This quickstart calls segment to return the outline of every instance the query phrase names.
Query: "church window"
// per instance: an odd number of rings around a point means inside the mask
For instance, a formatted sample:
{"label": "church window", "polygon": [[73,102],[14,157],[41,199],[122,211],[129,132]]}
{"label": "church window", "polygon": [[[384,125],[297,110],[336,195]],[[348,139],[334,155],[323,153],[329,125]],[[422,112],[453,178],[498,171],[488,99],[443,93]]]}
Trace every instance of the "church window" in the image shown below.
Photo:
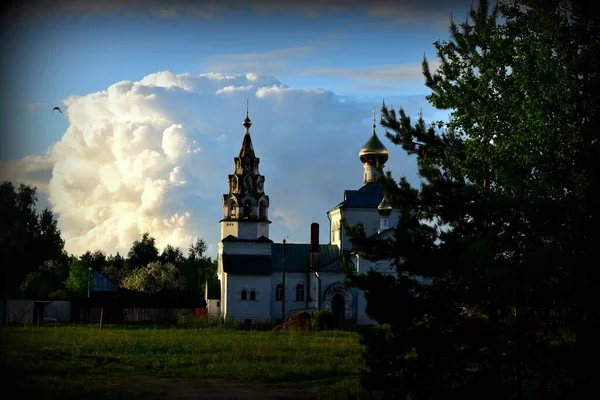
{"label": "church window", "polygon": [[264,178],[261,176],[260,176],[257,181],[257,187],[258,191],[262,193],[264,189]]}
{"label": "church window", "polygon": [[246,200],[244,204],[244,215],[242,215],[246,218],[250,217],[252,214],[252,206],[250,202],[250,201]]}
{"label": "church window", "polygon": [[247,300],[247,292],[245,289],[241,291],[241,300]]}
{"label": "church window", "polygon": [[277,284],[276,286],[275,295],[276,301],[281,301],[283,297],[283,285],[281,284]]}
{"label": "church window", "polygon": [[296,301],[304,301],[305,295],[305,289],[303,284],[298,284],[296,287]]}
{"label": "church window", "polygon": [[246,192],[247,191],[251,191],[252,187],[252,180],[250,176],[248,175],[247,175],[244,180],[244,184]]}
{"label": "church window", "polygon": [[251,301],[255,301],[256,299],[256,291],[251,289],[250,294],[249,300]]}
{"label": "church window", "polygon": [[231,218],[235,218],[236,216],[236,209],[235,204],[231,203],[229,205],[229,217]]}
{"label": "church window", "polygon": [[259,217],[262,218],[266,218],[266,206],[264,202],[261,202],[259,205]]}

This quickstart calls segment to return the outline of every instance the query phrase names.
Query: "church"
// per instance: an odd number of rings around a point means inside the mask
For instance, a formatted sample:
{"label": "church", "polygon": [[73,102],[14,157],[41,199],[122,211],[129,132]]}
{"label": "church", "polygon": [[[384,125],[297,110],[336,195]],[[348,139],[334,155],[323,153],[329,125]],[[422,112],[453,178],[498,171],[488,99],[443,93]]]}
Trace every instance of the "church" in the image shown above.
{"label": "church", "polygon": [[330,221],[328,244],[320,244],[319,227],[315,222],[310,227],[310,243],[274,243],[269,237],[269,211],[270,199],[265,190],[265,178],[259,171],[260,160],[253,149],[250,128],[252,124],[247,111],[243,126],[245,130],[239,155],[234,158],[234,171],[228,177],[228,193],[222,196],[221,240],[218,244],[218,263],[217,278],[208,281],[205,292],[208,314],[228,321],[235,320],[247,323],[263,322],[276,323],[289,318],[294,312],[304,310],[310,312],[321,310],[331,311],[337,318],[359,324],[375,324],[365,313],[366,300],[362,291],[344,286],[343,264],[360,274],[372,269],[396,275],[395,269],[389,260],[374,262],[362,258],[352,250],[351,244],[343,229],[342,219],[355,226],[361,226],[368,236],[376,235],[385,238],[393,236],[394,228],[390,226],[390,220],[395,225],[399,217],[399,210],[393,210],[376,180],[388,159],[388,151],[376,134],[375,113],[374,108],[372,133],[358,155],[364,167],[363,186],[356,190],[344,190],[343,200],[326,212]]}

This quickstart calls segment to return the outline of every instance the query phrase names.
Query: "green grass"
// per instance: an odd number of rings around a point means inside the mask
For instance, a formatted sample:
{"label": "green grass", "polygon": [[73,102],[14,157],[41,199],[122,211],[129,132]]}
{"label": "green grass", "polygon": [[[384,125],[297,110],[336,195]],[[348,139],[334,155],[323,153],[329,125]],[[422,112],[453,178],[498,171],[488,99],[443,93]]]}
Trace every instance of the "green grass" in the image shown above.
{"label": "green grass", "polygon": [[48,326],[40,328],[6,328],[1,331],[4,364],[7,368],[8,378],[24,398],[92,398],[140,398],[142,393],[135,388],[144,388],[143,381],[185,383],[199,387],[213,380],[219,380],[231,384],[274,384],[278,387],[306,389],[313,397],[330,399],[364,397],[359,386],[358,376],[363,363],[357,334],[351,332],[329,331],[308,333],[244,331],[215,328],[189,329],[171,329],[107,327],[100,332],[97,327]]}

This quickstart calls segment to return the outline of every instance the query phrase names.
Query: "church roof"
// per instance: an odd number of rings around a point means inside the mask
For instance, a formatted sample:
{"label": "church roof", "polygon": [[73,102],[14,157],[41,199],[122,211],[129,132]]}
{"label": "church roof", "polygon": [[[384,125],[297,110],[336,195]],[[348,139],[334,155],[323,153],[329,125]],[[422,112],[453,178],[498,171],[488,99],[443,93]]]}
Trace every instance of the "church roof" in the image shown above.
{"label": "church roof", "polygon": [[[263,243],[273,243],[273,241],[264,236],[259,237],[261,238],[255,239],[241,239],[236,237],[232,235],[227,236],[220,241],[225,242],[242,242]],[[271,222],[269,221],[260,221],[263,222]]]}
{"label": "church roof", "polygon": [[[310,265],[310,244],[288,244],[286,246],[286,272],[295,273],[293,272],[305,273],[309,271]],[[319,244],[319,261],[320,271],[326,271],[335,272],[341,270],[341,261],[338,247],[334,245]],[[283,243],[274,243],[272,246],[272,265],[273,273],[281,273],[282,269]]]}
{"label": "church roof", "polygon": [[246,133],[244,136],[241,148],[239,154],[239,158],[242,159],[246,157],[254,158],[256,157],[254,151],[250,134]]}
{"label": "church roof", "polygon": [[270,275],[272,270],[271,260],[271,256],[267,255],[256,255],[230,254],[224,253],[222,256],[222,263],[224,272],[229,274],[246,275]]}
{"label": "church roof", "polygon": [[[279,243],[273,243],[271,247],[272,255],[255,255],[233,254],[224,253],[222,256],[222,263],[224,271],[229,274],[248,275],[269,275],[273,273],[282,273],[283,244]],[[310,244],[288,244],[286,246],[286,273],[305,273],[309,272],[310,266]],[[318,270],[324,272],[341,272],[342,260],[340,256],[338,246],[322,244],[319,247],[319,263]]]}
{"label": "church roof", "polygon": [[386,236],[391,233],[393,233],[397,230],[393,227],[391,227],[376,234],[371,237],[376,238],[382,238]]}
{"label": "church roof", "polygon": [[357,190],[346,190],[344,193],[344,200],[329,211],[331,211],[342,207],[345,208],[370,208],[377,209],[377,208],[383,199],[384,195],[380,185],[377,183],[367,183]]}

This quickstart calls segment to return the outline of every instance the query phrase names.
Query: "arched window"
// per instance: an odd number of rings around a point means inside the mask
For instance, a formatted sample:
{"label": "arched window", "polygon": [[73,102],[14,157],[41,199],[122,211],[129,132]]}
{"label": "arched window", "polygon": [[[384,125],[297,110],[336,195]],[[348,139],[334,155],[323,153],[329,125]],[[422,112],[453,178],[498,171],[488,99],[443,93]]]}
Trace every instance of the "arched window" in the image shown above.
{"label": "arched window", "polygon": [[252,189],[252,179],[248,174],[244,179],[244,189],[247,191],[251,191]]}
{"label": "arched window", "polygon": [[244,203],[244,209],[243,213],[244,218],[247,218],[251,216],[252,214],[252,205],[250,201],[248,200],[247,199]]}
{"label": "arched window", "polygon": [[283,297],[283,286],[282,284],[278,284],[276,285],[275,296],[275,300],[277,301],[281,301]]}
{"label": "arched window", "polygon": [[249,300],[251,301],[255,301],[256,299],[256,291],[251,289],[250,294]]}
{"label": "arched window", "polygon": [[266,218],[266,206],[265,202],[261,201],[259,204],[259,216],[262,220],[262,218]]}
{"label": "arched window", "polygon": [[262,193],[264,190],[264,177],[260,176],[259,177],[257,180],[257,188],[260,193]]}
{"label": "arched window", "polygon": [[247,300],[247,292],[245,289],[241,291],[241,300]]}
{"label": "arched window", "polygon": [[296,287],[296,301],[304,301],[305,295],[305,289],[303,284],[298,284]]}
{"label": "arched window", "polygon": [[235,218],[236,216],[236,205],[232,202],[230,203],[229,204],[229,218]]}

